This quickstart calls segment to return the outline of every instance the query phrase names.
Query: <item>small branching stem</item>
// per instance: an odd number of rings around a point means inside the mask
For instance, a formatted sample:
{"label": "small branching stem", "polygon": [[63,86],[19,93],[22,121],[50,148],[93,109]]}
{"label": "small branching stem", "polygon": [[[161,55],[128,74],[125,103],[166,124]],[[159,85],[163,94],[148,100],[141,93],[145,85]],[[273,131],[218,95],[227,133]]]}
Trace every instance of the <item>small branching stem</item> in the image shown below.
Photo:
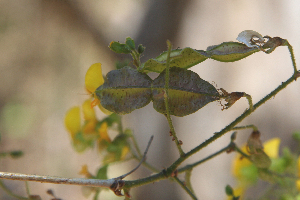
{"label": "small branching stem", "polygon": [[194,193],[194,191],[191,183],[192,169],[190,170],[185,171],[185,183],[186,187],[188,187],[191,192]]}
{"label": "small branching stem", "polygon": [[216,152],[209,156],[199,161],[192,164],[186,165],[186,166],[179,169],[178,168],[178,173],[182,173],[186,171],[188,171],[201,164],[221,154],[222,153],[226,152],[228,149],[232,147],[232,143],[229,144],[229,145]]}
{"label": "small branching stem", "polygon": [[[292,46],[291,46],[287,40],[286,39],[284,45],[286,45],[288,47],[290,54],[293,66],[294,72],[295,77],[297,73],[297,70],[295,58]],[[295,78],[296,80],[296,77]]]}
{"label": "small branching stem", "polygon": [[177,177],[174,177],[174,179],[187,193],[192,199],[197,200],[197,198],[193,192]]}
{"label": "small branching stem", "polygon": [[[194,148],[185,154],[185,156],[183,157],[178,158],[171,166],[164,170],[159,173],[152,175],[148,177],[137,180],[131,181],[126,181],[125,184],[124,188],[127,188],[136,187],[157,181],[165,179],[171,176],[174,171],[188,158],[202,149],[222,136],[226,133],[230,131],[238,124],[244,119],[251,114],[259,107],[278,93],[295,80],[293,74],[288,80],[284,82],[270,93],[260,100],[260,101],[253,105],[253,110],[248,110],[235,119],[235,120],[219,132],[216,133],[211,137],[204,142]],[[177,171],[181,172],[183,171],[179,170]]]}
{"label": "small branching stem", "polygon": [[244,97],[246,97],[248,101],[249,105],[249,110],[253,110],[253,108],[252,97],[249,95],[245,93],[244,92]]}
{"label": "small branching stem", "polygon": [[259,129],[254,125],[248,125],[244,126],[238,126],[233,128],[232,130],[238,130],[249,129],[250,128],[254,130],[252,131],[256,131]]}
{"label": "small branching stem", "polygon": [[183,157],[184,157],[185,154],[182,149],[181,146],[182,143],[179,141],[174,128],[170,114],[168,99],[169,97],[169,80],[170,62],[170,53],[172,49],[172,45],[170,41],[167,41],[168,51],[166,63],[165,83],[165,95],[164,100],[166,109],[166,113],[165,115],[167,119],[170,129],[171,132],[179,152],[180,156]]}

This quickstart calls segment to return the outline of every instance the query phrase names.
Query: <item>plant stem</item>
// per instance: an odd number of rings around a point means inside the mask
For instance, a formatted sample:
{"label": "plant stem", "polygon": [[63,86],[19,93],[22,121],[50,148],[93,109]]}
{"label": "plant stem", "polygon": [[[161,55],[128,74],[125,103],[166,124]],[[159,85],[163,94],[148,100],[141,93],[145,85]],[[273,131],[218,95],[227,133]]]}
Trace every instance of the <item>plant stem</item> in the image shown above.
{"label": "plant stem", "polygon": [[143,156],[137,143],[137,142],[135,137],[132,133],[131,138],[133,142],[133,144],[137,152],[139,157],[141,158]]}
{"label": "plant stem", "polygon": [[249,128],[252,128],[254,132],[255,131],[256,131],[259,129],[254,125],[248,125],[244,126],[238,126],[233,128],[232,130],[241,130]]}
{"label": "plant stem", "polygon": [[192,199],[197,200],[197,198],[189,188],[180,180],[179,179],[178,177],[174,177],[174,180],[188,193],[186,194],[190,194],[189,195]]}
{"label": "plant stem", "polygon": [[[292,61],[293,66],[294,70],[294,75],[296,76],[297,73],[297,70],[296,63],[294,55],[292,46],[291,46],[287,40],[286,39],[284,45],[286,45],[288,47]],[[295,80],[296,78],[295,76]]]}
{"label": "plant stem", "polygon": [[192,173],[192,169],[190,170],[185,171],[185,184],[188,189],[189,187],[189,189],[193,194],[194,192],[194,191],[192,187],[191,180]]}
{"label": "plant stem", "polygon": [[236,151],[242,155],[244,157],[250,160],[250,156],[242,151],[241,149],[236,146],[235,147],[235,151]]}
{"label": "plant stem", "polygon": [[229,144],[229,145],[225,147],[211,155],[199,161],[192,164],[186,165],[186,166],[179,169],[178,168],[178,173],[182,173],[186,171],[188,171],[201,164],[209,160],[226,151],[230,148],[232,147],[232,143]]}
{"label": "plant stem", "polygon": [[181,147],[182,142],[179,141],[174,128],[170,114],[168,99],[169,97],[169,80],[170,62],[170,54],[172,47],[172,43],[171,45],[170,41],[167,41],[168,51],[166,63],[165,83],[165,95],[164,100],[166,109],[166,113],[165,115],[169,124],[170,130],[172,134],[174,140],[178,149],[179,153],[181,157],[184,157],[185,153],[183,151]]}
{"label": "plant stem", "polygon": [[[18,180],[23,181],[33,181],[47,183],[75,185],[87,186],[100,187],[104,187],[108,188],[114,183],[115,179],[102,180],[96,179],[75,178],[65,178],[50,176],[31,175],[29,174],[12,173],[6,172],[0,172],[0,179]],[[1,186],[3,185],[2,183]]]}
{"label": "plant stem", "polygon": [[248,109],[241,115],[219,132],[204,142],[193,149],[186,153],[184,157],[181,157],[176,160],[172,165],[165,170],[161,171],[161,172],[142,179],[130,181],[125,181],[125,185],[124,188],[127,188],[136,187],[157,181],[170,177],[174,171],[178,168],[178,166],[182,163],[189,157],[196,153],[223,135],[231,130],[239,123],[248,116],[252,113],[260,106],[277,94],[289,84],[295,80],[293,74],[288,80],[284,82],[275,89],[269,94],[267,95],[254,105],[253,106],[253,110]]}
{"label": "plant stem", "polygon": [[[141,164],[144,166],[153,172],[154,172],[158,173],[159,171],[159,170],[155,168],[155,167],[148,163],[148,162],[145,161]],[[141,159],[139,158],[135,155],[133,155],[133,158],[139,161]]]}

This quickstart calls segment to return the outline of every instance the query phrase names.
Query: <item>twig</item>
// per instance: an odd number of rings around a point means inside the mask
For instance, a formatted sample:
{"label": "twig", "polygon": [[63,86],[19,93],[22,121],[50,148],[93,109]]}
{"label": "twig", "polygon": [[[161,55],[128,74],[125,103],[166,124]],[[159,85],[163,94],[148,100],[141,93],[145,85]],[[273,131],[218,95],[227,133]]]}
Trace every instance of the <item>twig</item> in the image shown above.
{"label": "twig", "polygon": [[296,78],[297,70],[295,58],[293,51],[293,48],[292,47],[286,39],[283,45],[286,45],[288,47],[290,54],[293,66],[295,78],[296,80],[297,76]]}
{"label": "twig", "polygon": [[102,180],[96,179],[75,178],[65,178],[53,176],[45,176],[26,174],[15,173],[5,172],[0,172],[0,179],[18,180],[23,181],[32,181],[46,183],[60,184],[75,185],[89,186],[98,187],[103,187],[108,188],[114,183],[115,179]]}
{"label": "twig", "polygon": [[190,170],[199,165],[217,156],[222,153],[227,151],[228,149],[232,147],[232,143],[229,144],[229,145],[216,152],[209,156],[203,159],[192,164],[186,165],[186,166],[179,169],[178,168],[178,173],[182,173],[186,171]]}
{"label": "twig", "polygon": [[[161,171],[159,170],[147,162],[145,161],[142,163],[143,165],[144,166],[153,172],[159,173],[157,172]],[[135,155],[133,155],[133,159],[139,160],[139,157]]]}
{"label": "twig", "polygon": [[116,178],[114,179],[120,179],[120,180],[124,179],[124,178],[132,173],[139,168],[141,164],[145,161],[147,152],[148,152],[150,146],[154,136],[152,135],[149,141],[145,151],[143,157],[140,162],[134,169],[127,173]]}
{"label": "twig", "polygon": [[[45,176],[26,174],[14,173],[4,172],[0,172],[0,179],[18,180],[23,181],[32,181],[46,183],[60,184],[73,185],[87,186],[98,187],[102,187],[111,189],[116,195],[121,196],[122,196],[121,191],[120,191],[124,185],[126,183],[121,179],[123,179],[127,176],[135,171],[142,163],[146,158],[146,155],[153,139],[152,135],[149,141],[143,157],[139,164],[134,169],[127,173],[119,177],[106,180],[95,179],[75,178],[66,178],[51,176]],[[0,180],[0,187],[1,185],[4,189],[4,186]]]}
{"label": "twig", "polygon": [[192,173],[192,169],[185,171],[185,178],[184,176],[185,180],[185,184],[188,189],[189,187],[189,189],[193,194],[194,192],[194,191],[192,187],[191,180]]}
{"label": "twig", "polygon": [[197,198],[193,192],[180,180],[179,179],[178,177],[174,177],[175,181],[187,192],[192,199],[197,200]]}
{"label": "twig", "polygon": [[234,130],[241,130],[249,128],[252,128],[254,132],[255,131],[256,131],[259,129],[254,125],[248,125],[244,126],[238,126],[231,129]]}

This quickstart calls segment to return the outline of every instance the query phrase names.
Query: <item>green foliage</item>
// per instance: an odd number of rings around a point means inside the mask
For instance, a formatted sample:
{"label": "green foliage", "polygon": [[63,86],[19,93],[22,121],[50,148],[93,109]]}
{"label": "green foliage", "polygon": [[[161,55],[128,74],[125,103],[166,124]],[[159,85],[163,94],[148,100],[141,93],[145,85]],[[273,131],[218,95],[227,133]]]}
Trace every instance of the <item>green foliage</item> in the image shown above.
{"label": "green foliage", "polygon": [[[300,76],[300,72],[297,70],[292,48],[287,40],[277,37],[272,38],[268,36],[263,37],[257,32],[248,30],[239,34],[238,38],[239,42],[224,42],[218,45],[208,47],[205,51],[188,48],[172,50],[171,42],[167,41],[168,51],[164,52],[157,57],[141,63],[140,59],[146,48],[140,44],[136,47],[134,40],[129,37],[123,43],[112,41],[108,47],[116,53],[132,55],[132,62],[127,62],[117,63],[116,70],[109,71],[104,81],[102,75],[101,64],[97,63],[91,67],[85,82],[94,101],[86,100],[82,107],[85,122],[81,123],[80,108],[75,106],[66,113],[65,124],[69,132],[75,152],[83,152],[88,149],[97,147],[98,151],[103,155],[102,164],[94,175],[89,172],[86,164],[79,173],[90,179],[109,179],[107,173],[110,165],[116,162],[120,162],[130,159],[140,160],[142,164],[155,173],[145,178],[129,181],[121,180],[136,169],[129,173],[113,179],[109,187],[116,195],[121,196],[121,190],[125,192],[126,200],[130,198],[129,189],[164,179],[175,180],[192,199],[197,199],[192,188],[191,180],[192,170],[197,166],[224,152],[229,153],[235,151],[240,154],[234,161],[234,172],[240,186],[239,191],[228,185],[224,189],[229,199],[234,200],[242,199],[246,189],[257,182],[258,178],[280,187],[276,192],[281,199],[300,198],[300,183],[297,179],[300,169],[299,155],[291,152],[288,148],[283,149],[283,156],[278,156],[279,140],[272,143],[271,147],[265,148],[260,139],[260,134],[257,127],[253,125],[236,127],[241,121],[251,114],[260,106],[273,97]],[[294,70],[294,74],[288,79],[255,104],[253,106],[251,96],[243,92],[235,92],[229,93],[223,88],[217,89],[211,84],[204,80],[197,74],[187,69],[210,58],[222,62],[234,62],[240,60],[260,51],[267,53],[273,52],[279,46],[287,46],[291,55]],[[166,116],[170,129],[170,133],[179,153],[179,158],[163,170],[157,169],[145,161],[145,156],[141,152],[132,130],[123,128],[122,121],[119,114],[126,114],[143,107],[152,102],[155,110]],[[224,100],[228,102],[222,108],[229,108],[242,97],[246,97],[249,103],[249,108],[227,126],[188,152],[184,152],[181,146],[183,142],[178,139],[170,115],[182,117],[194,113],[211,102]],[[218,151],[196,162],[183,166],[182,165],[187,159],[230,131],[234,131],[231,136],[229,144]],[[253,130],[248,139],[246,148],[241,150],[235,142],[238,130],[252,128]],[[109,115],[103,119],[98,119],[92,106],[98,105],[102,111]],[[102,189],[95,187],[90,189],[85,193],[87,197],[94,192],[94,199],[97,200]],[[2,157],[9,155],[14,158],[20,157],[23,152],[17,151],[2,153]],[[158,72],[158,76],[153,80],[146,74],[150,72]],[[293,136],[300,145],[300,134],[296,133]],[[179,173],[184,173],[184,182],[178,177]],[[118,133],[112,138],[110,134],[111,130]],[[144,154],[147,153],[151,139]],[[266,197],[271,195],[266,192]],[[134,66],[127,66],[131,63]]]}

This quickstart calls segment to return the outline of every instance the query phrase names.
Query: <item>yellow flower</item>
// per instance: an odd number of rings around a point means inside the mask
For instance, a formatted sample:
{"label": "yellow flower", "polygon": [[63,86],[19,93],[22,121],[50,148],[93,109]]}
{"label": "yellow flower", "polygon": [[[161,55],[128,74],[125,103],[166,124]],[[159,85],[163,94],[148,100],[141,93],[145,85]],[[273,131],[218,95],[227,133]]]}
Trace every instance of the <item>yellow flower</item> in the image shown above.
{"label": "yellow flower", "polygon": [[[235,157],[234,161],[233,159],[232,171],[233,175],[238,178],[241,178],[242,176],[241,169],[242,169],[248,166],[252,165],[251,161],[247,160],[249,159],[244,158],[239,154],[238,153]],[[244,146],[240,149],[244,152],[248,154],[247,149],[247,148],[248,147]]]}
{"label": "yellow flower", "polygon": [[278,158],[279,147],[280,143],[280,138],[274,138],[272,139],[271,139],[265,142],[263,146],[264,146],[264,152],[271,158]]}
{"label": "yellow flower", "polygon": [[92,94],[95,99],[91,104],[91,106],[93,106],[98,105],[101,111],[106,114],[109,115],[113,113],[109,111],[103,107],[95,94],[96,89],[104,83],[104,79],[102,73],[101,63],[94,63],[96,64],[91,65],[86,74],[85,79],[85,86],[89,93],[90,92]]}
{"label": "yellow flower", "polygon": [[98,141],[98,147],[99,151],[103,150],[103,149],[107,148],[109,142],[110,144],[111,140],[108,135],[107,129],[108,127],[106,122],[105,122],[103,123],[102,123],[100,127],[98,129],[99,138]]}
{"label": "yellow flower", "polygon": [[[280,139],[278,138],[274,138],[267,141],[263,144],[264,148],[264,152],[271,158],[278,158],[279,147],[280,143]],[[237,154],[233,162],[233,168],[232,166],[233,171],[233,175],[238,178],[239,177],[241,176],[241,169],[248,166],[252,165],[252,164],[249,160],[244,158],[242,159],[240,158],[242,158],[240,154]],[[246,153],[249,154],[246,146],[243,146],[241,150]]]}
{"label": "yellow flower", "polygon": [[103,122],[98,130],[98,131],[100,138],[98,139],[102,140],[105,140],[109,142],[111,142],[110,138],[109,138],[107,130],[108,126],[106,122],[104,122],[104,124]]}
{"label": "yellow flower", "polygon": [[67,111],[65,119],[65,125],[67,129],[71,135],[71,136],[73,140],[75,136],[81,129],[80,111],[80,108],[77,106],[72,108]]}
{"label": "yellow flower", "polygon": [[92,101],[90,100],[86,100],[83,104],[82,106],[83,110],[83,115],[85,120],[94,121],[96,120],[96,115],[94,110],[91,106]]}
{"label": "yellow flower", "polygon": [[129,148],[128,146],[124,146],[122,150],[121,156],[121,160],[125,159],[126,155],[128,154],[130,149]]}
{"label": "yellow flower", "polygon": [[[300,157],[299,155],[297,162],[298,176],[300,179]],[[297,190],[300,191],[300,180],[299,178],[296,182]]]}
{"label": "yellow flower", "polygon": [[83,175],[87,178],[89,178],[94,177],[92,175],[88,170],[88,169],[87,165],[83,165],[79,173],[79,175]]}
{"label": "yellow flower", "polygon": [[68,131],[71,135],[73,144],[75,149],[79,152],[81,152],[85,150],[88,146],[92,146],[92,143],[97,140],[99,136],[98,133],[97,126],[98,122],[94,109],[90,106],[91,102],[91,100],[87,100],[83,103],[82,108],[83,115],[84,121],[84,123],[82,123],[80,112],[81,112],[80,108],[78,106],[76,107],[71,108],[67,113],[65,119],[65,125]]}
{"label": "yellow flower", "polygon": [[86,74],[85,79],[85,86],[87,90],[91,93],[94,93],[96,89],[104,83],[103,75],[102,74],[101,63],[96,63],[92,65],[91,65]]}
{"label": "yellow flower", "polygon": [[[245,158],[244,158],[239,154],[237,154],[233,161],[232,167],[232,171],[233,175],[237,178],[238,182],[238,185],[234,191],[235,196],[240,196],[242,197],[247,188],[256,180],[257,174],[256,168],[252,162]],[[279,147],[280,143],[280,139],[278,138],[274,138],[267,141],[263,144],[264,148],[264,152],[271,158],[277,158],[278,156]],[[241,149],[243,152],[249,155],[248,149],[246,145],[244,145]],[[299,162],[299,170],[300,168],[300,160]],[[300,180],[299,182],[299,190],[300,188]]]}

